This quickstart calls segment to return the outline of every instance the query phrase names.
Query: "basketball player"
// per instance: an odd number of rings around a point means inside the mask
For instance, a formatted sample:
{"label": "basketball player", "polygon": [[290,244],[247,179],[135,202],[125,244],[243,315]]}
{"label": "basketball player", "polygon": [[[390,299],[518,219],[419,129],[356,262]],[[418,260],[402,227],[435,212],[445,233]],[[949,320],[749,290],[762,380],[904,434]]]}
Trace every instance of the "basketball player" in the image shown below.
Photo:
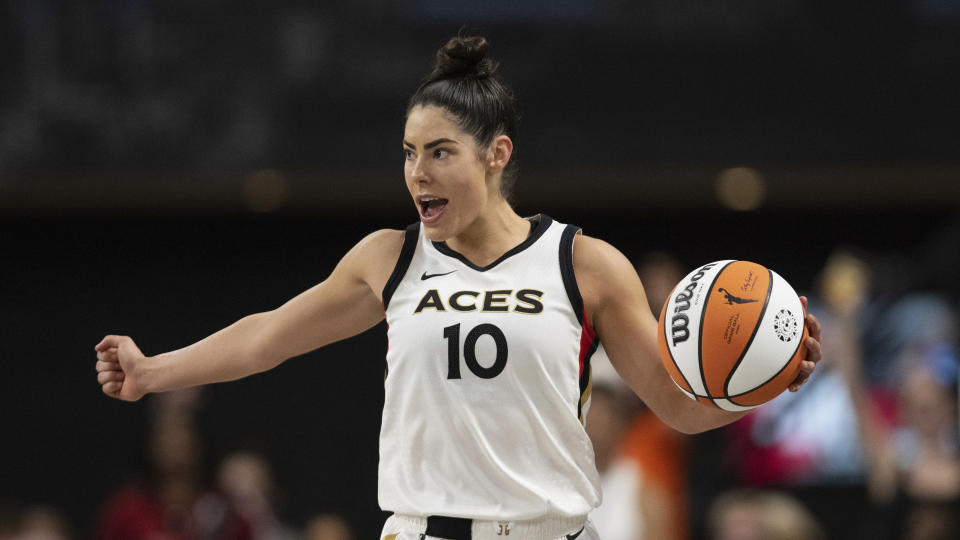
{"label": "basketball player", "polygon": [[[148,393],[237,379],[275,367],[287,359],[365,331],[386,318],[389,343],[379,466],[379,503],[393,514],[382,529],[384,539],[518,539],[597,538],[586,517],[601,499],[592,448],[583,427],[590,396],[590,357],[602,340],[615,368],[641,399],[668,424],[684,433],[707,430],[733,421],[741,415],[710,409],[687,398],[672,383],[658,358],[655,321],[633,266],[616,248],[542,214],[525,219],[514,212],[506,198],[516,173],[511,158],[517,121],[513,94],[495,74],[496,64],[486,57],[487,43],[482,37],[456,37],[438,51],[434,70],[410,99],[402,142],[405,182],[421,220],[404,231],[383,229],[364,238],[344,256],[327,279],[272,311],[251,315],[189,347],[147,358],[129,337],[108,335],[96,346],[98,379],[105,394],[123,400],[136,400]],[[820,359],[819,324],[809,315],[809,356],[791,390],[797,390]]]}

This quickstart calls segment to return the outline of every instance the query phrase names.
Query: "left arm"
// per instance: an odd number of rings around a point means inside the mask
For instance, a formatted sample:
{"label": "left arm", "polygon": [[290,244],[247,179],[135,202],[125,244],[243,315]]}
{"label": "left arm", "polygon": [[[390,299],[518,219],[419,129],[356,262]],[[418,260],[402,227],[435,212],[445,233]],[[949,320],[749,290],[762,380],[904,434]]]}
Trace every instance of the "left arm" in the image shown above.
{"label": "left arm", "polygon": [[[642,284],[632,264],[623,254],[605,242],[580,234],[574,243],[573,254],[574,270],[587,313],[614,367],[624,381],[660,419],[673,428],[684,433],[697,433],[725,425],[744,416],[750,412],[731,412],[705,406],[690,399],[679,390],[669,376],[660,361],[657,342],[657,321],[650,310]],[[790,388],[793,392],[808,378],[820,356],[820,328],[813,315],[807,315],[806,322],[810,330],[810,336],[805,344],[808,349],[807,360],[802,363],[800,375]]]}

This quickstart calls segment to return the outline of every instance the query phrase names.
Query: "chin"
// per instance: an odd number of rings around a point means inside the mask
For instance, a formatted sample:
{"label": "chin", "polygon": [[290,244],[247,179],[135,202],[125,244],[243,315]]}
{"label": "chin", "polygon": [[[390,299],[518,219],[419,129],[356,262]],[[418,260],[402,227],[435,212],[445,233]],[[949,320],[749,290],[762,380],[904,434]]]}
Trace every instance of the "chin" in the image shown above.
{"label": "chin", "polygon": [[433,242],[440,242],[448,240],[450,237],[454,236],[447,228],[436,224],[428,225],[422,222],[421,225],[422,226],[428,239]]}

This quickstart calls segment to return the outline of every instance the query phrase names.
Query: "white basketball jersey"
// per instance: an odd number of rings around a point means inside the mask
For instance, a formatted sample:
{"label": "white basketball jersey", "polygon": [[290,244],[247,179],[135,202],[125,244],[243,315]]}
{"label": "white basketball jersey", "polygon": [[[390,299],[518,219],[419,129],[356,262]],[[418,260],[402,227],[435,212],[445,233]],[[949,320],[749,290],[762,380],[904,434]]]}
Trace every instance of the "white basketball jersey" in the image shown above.
{"label": "white basketball jersey", "polygon": [[541,213],[527,240],[486,267],[479,268],[441,242],[431,243],[418,223],[408,228],[400,259],[383,292],[389,340],[384,408],[380,440],[379,503],[384,510],[420,516],[436,515],[491,520],[522,520],[553,516],[584,516],[600,503],[600,490],[592,446],[583,425],[590,397],[590,356],[600,343],[584,315],[583,303],[573,274],[572,247],[578,228],[557,223]]}

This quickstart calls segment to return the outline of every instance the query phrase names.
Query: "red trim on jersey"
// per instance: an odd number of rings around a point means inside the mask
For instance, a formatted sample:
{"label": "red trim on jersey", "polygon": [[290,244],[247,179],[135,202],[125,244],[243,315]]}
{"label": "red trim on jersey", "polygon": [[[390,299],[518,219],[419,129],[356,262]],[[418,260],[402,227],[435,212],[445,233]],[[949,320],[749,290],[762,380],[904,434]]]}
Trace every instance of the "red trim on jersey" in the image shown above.
{"label": "red trim on jersey", "polygon": [[579,362],[579,371],[578,378],[582,377],[585,369],[584,365],[586,356],[591,349],[591,346],[597,337],[596,333],[590,324],[585,308],[584,307],[583,316],[583,322],[580,341]]}

